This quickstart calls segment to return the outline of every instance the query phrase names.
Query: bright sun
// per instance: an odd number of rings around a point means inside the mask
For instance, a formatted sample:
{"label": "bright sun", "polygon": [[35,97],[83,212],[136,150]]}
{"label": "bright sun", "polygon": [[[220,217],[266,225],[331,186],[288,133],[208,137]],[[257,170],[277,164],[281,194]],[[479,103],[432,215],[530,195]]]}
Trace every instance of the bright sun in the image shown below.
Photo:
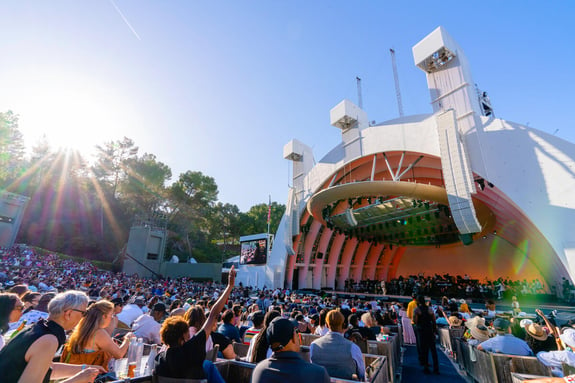
{"label": "bright sun", "polygon": [[81,76],[67,74],[65,77],[33,78],[19,76],[20,80],[27,78],[26,83],[18,82],[13,84],[12,89],[5,89],[6,93],[4,98],[10,100],[3,105],[9,105],[9,109],[20,116],[19,127],[24,136],[26,146],[30,148],[45,136],[53,150],[64,148],[79,150],[86,157],[94,153],[94,147],[108,141],[120,139],[130,127],[125,115],[132,115],[129,104],[122,100],[114,88],[104,86],[89,78]]}

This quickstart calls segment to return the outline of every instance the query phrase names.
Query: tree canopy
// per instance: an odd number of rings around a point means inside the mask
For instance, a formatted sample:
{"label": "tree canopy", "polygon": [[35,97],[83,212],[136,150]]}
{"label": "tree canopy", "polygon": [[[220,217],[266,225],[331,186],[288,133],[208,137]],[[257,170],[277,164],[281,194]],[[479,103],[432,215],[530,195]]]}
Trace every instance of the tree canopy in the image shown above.
{"label": "tree canopy", "polygon": [[[236,205],[218,201],[218,187],[214,178],[194,170],[183,172],[171,185],[172,170],[152,153],[139,154],[139,148],[131,138],[108,141],[97,147],[97,156],[93,164],[89,164],[79,152],[71,150],[53,150],[44,138],[32,147],[30,155],[26,156],[23,138],[18,126],[18,116],[11,112],[0,113],[0,189],[22,194],[31,198],[24,215],[17,241],[86,258],[108,261],[115,259],[127,241],[131,225],[136,218],[160,214],[166,217],[168,234],[166,256],[177,255],[183,262],[193,256],[198,262],[218,262],[237,253],[239,236],[267,232],[268,203],[253,206],[243,214]],[[285,209],[283,205],[273,201],[271,205],[271,232],[275,232]]]}

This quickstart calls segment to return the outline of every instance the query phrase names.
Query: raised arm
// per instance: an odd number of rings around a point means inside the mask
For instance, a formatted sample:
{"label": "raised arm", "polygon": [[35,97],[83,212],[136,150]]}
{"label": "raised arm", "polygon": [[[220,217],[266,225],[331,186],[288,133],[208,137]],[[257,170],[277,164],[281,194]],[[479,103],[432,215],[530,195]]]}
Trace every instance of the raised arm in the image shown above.
{"label": "raised arm", "polygon": [[119,359],[125,356],[129,346],[130,341],[133,336],[131,332],[126,334],[123,339],[123,343],[119,346],[113,340],[105,329],[99,329],[96,333],[95,341],[99,349],[103,350],[111,354],[115,359]]}
{"label": "raised arm", "polygon": [[548,319],[543,313],[540,309],[536,309],[536,313],[544,320],[546,325],[549,329],[554,337],[558,347],[558,350],[563,350],[563,346],[561,342],[559,337],[559,333],[557,329]]}
{"label": "raised arm", "polygon": [[206,334],[206,339],[210,335],[214,324],[217,320],[218,316],[222,310],[230,295],[233,289],[235,283],[236,271],[233,265],[229,273],[228,285],[224,291],[216,302],[212,308],[206,321],[200,331],[204,330]]}

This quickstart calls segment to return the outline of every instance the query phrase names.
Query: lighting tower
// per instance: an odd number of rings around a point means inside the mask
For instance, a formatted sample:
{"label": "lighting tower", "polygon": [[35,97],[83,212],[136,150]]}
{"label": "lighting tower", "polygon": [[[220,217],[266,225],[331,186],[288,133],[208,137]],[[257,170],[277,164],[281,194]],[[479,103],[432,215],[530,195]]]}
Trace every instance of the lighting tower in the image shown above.
{"label": "lighting tower", "polygon": [[398,110],[399,112],[399,116],[402,117],[404,116],[402,101],[400,89],[396,62],[395,53],[394,49],[390,48],[390,52],[392,63],[393,72],[395,85],[396,94]]}

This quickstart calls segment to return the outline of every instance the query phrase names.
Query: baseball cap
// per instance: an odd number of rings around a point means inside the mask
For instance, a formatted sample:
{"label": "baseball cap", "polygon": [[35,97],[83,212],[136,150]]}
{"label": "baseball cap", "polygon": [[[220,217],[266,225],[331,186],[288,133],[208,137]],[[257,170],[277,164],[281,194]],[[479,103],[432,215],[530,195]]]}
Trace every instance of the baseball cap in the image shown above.
{"label": "baseball cap", "polygon": [[266,335],[272,351],[278,351],[288,344],[291,339],[292,339],[295,327],[290,320],[279,317],[271,322],[266,331]]}
{"label": "baseball cap", "polygon": [[494,326],[495,330],[504,331],[508,329],[510,325],[510,323],[507,319],[501,318],[496,318],[493,322],[493,328]]}
{"label": "baseball cap", "polygon": [[158,302],[160,303],[156,303],[153,307],[153,311],[160,312],[166,312],[166,305],[164,303]]}

